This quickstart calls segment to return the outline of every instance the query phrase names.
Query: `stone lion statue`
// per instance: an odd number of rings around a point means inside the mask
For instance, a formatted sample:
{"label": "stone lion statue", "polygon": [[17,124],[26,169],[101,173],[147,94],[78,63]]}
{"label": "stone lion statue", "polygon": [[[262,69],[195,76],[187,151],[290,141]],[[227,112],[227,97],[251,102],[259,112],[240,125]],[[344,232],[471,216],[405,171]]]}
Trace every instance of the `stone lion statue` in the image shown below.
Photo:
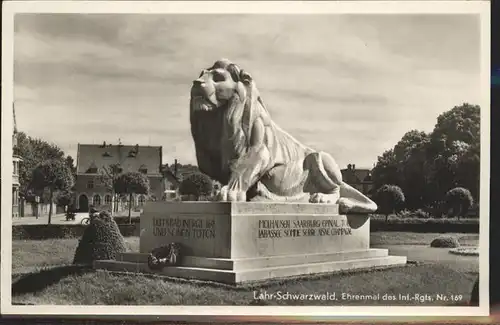
{"label": "stone lion statue", "polygon": [[215,61],[212,67],[203,70],[198,78],[194,81],[191,89],[190,108],[191,131],[195,146],[197,159],[200,170],[223,185],[219,193],[221,201],[252,201],[261,200],[320,203],[338,203],[342,212],[363,213],[373,212],[378,208],[374,202],[351,186],[343,182],[340,168],[330,154],[314,150],[301,143],[277,125],[273,120],[260,95],[255,82],[249,73],[227,59]]}

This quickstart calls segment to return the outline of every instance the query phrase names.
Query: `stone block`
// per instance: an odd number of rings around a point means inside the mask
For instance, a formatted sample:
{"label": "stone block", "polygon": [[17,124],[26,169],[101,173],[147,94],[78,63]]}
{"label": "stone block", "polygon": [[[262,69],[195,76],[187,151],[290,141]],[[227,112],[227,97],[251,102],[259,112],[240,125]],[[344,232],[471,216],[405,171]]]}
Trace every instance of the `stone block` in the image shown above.
{"label": "stone block", "polygon": [[[95,261],[95,268],[129,272],[154,273],[172,277],[190,278],[228,283],[234,283],[364,268],[404,265],[407,257],[389,256],[387,249],[370,249],[370,223],[369,216],[365,214],[339,215],[338,205],[332,204],[257,202],[149,202],[140,218],[140,252],[135,252],[120,254],[116,261]],[[173,242],[181,243],[184,247],[181,266],[167,267],[160,271],[153,271],[148,268],[147,261],[149,252],[155,248],[166,245]]]}

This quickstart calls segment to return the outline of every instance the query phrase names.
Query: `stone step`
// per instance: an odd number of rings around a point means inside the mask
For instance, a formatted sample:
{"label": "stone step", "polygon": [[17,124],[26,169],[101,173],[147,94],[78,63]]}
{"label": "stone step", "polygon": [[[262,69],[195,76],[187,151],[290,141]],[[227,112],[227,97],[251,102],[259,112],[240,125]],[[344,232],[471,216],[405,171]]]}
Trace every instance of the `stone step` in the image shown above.
{"label": "stone step", "polygon": [[[304,264],[339,261],[363,259],[367,258],[384,257],[388,256],[388,249],[370,249],[368,250],[342,252],[329,252],[303,255],[305,254],[295,255],[277,256],[258,258],[230,259],[218,258],[211,258],[191,256],[184,256],[182,266],[188,267],[229,270],[236,270],[259,269],[269,267],[287,266]],[[142,253],[123,253],[118,256],[117,260],[126,262],[147,263],[148,254]]]}
{"label": "stone step", "polygon": [[107,260],[94,262],[94,268],[121,272],[150,273],[179,278],[187,278],[227,283],[237,283],[263,280],[273,278],[282,278],[286,277],[310,274],[327,273],[339,271],[362,269],[403,265],[406,265],[406,257],[400,256],[387,256],[383,257],[377,257],[315,263],[258,268],[243,270],[231,270],[183,266],[177,267],[166,267],[160,271],[151,271],[146,263],[141,263]]}

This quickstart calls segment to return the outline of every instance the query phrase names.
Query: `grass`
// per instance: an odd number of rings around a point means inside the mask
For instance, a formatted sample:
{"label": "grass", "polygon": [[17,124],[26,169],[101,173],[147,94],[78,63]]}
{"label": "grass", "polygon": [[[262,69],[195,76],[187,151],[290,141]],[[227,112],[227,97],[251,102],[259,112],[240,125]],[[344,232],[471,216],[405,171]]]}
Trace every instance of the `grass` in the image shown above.
{"label": "grass", "polygon": [[[428,294],[435,298],[437,292],[463,296],[459,303],[464,304],[468,301],[477,273],[443,264],[421,263],[383,270],[360,271],[348,273],[309,276],[304,279],[271,280],[263,284],[243,285],[237,287],[205,282],[176,279],[169,279],[137,274],[119,274],[93,270],[71,265],[78,242],[77,238],[52,240],[31,241],[17,240],[13,241],[12,300],[17,304],[110,305],[286,305],[443,305],[450,303],[436,300],[420,302],[398,300],[390,301],[382,299],[384,295],[415,294]],[[403,245],[426,245],[417,247],[424,247],[441,234],[419,233],[377,232],[371,234],[371,244],[376,246],[406,247]],[[335,293],[338,300],[254,300],[254,293],[265,292],[269,293],[314,294]],[[342,293],[369,295],[380,294],[380,300],[342,300]],[[461,234],[450,234],[458,237],[462,245],[477,245],[479,235]],[[139,251],[139,237],[126,237],[125,241],[129,251]]]}
{"label": "grass", "polygon": [[[14,240],[12,243],[12,267],[13,273],[21,272],[27,268],[61,265],[67,265],[72,263],[75,250],[78,244],[78,239],[52,239],[50,240]],[[376,232],[371,234],[370,240],[372,246],[396,245],[430,245],[431,241],[443,234],[433,233],[386,232]],[[449,234],[447,235],[457,236],[462,246],[478,246],[479,235],[463,234]],[[124,237],[128,251],[139,251],[139,237]]]}
{"label": "grass", "polygon": [[[60,269],[54,272],[49,271],[23,276],[14,283],[12,296],[15,303],[29,304],[100,305],[310,305],[416,305],[421,306],[466,304],[470,300],[470,295],[476,276],[462,273],[440,265],[415,265],[376,271],[358,272],[310,277],[306,280],[294,279],[278,281],[274,280],[260,285],[246,285],[235,287],[211,283],[168,279],[132,274],[120,275],[104,271],[78,270],[74,268],[70,270]],[[264,292],[270,294],[285,293],[310,295],[327,293],[336,295],[337,300],[281,299],[256,300],[254,296]],[[396,299],[391,301],[383,299],[384,295],[395,296],[410,294],[413,298],[416,293],[432,297],[434,301],[423,301],[419,302]],[[458,302],[436,300],[436,293],[453,294],[461,297]],[[342,293],[353,295],[379,295],[379,300],[365,299],[342,299]],[[34,284],[47,282],[46,278],[50,279],[50,285],[43,287]]]}
{"label": "grass", "polygon": [[[48,266],[72,264],[75,251],[78,245],[78,239],[70,239],[31,240],[14,240],[12,243],[12,273],[25,272],[26,269],[37,268]],[[139,251],[139,237],[124,237],[128,251]]]}

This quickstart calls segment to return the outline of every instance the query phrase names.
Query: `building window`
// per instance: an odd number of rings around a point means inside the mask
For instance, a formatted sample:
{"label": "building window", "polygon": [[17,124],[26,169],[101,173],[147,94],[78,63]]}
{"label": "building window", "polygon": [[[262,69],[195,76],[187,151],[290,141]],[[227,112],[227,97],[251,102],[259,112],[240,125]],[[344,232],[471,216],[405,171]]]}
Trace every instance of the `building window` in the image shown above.
{"label": "building window", "polygon": [[140,195],[138,199],[139,206],[143,207],[142,206],[144,205],[145,201],[145,197],[144,195]]}
{"label": "building window", "polygon": [[105,205],[110,205],[112,202],[112,196],[108,194],[106,194],[104,200]]}
{"label": "building window", "polygon": [[93,205],[96,207],[100,205],[101,205],[101,199],[100,195],[96,194],[93,197]]}
{"label": "building window", "polygon": [[144,173],[142,174],[147,174],[148,170],[146,166],[144,165],[143,165],[139,168],[139,172]]}
{"label": "building window", "polygon": [[87,189],[93,189],[94,187],[94,179],[90,179],[89,181],[88,179],[87,185]]}
{"label": "building window", "polygon": [[17,161],[14,161],[13,164],[13,174],[16,175],[18,174],[18,165]]}

